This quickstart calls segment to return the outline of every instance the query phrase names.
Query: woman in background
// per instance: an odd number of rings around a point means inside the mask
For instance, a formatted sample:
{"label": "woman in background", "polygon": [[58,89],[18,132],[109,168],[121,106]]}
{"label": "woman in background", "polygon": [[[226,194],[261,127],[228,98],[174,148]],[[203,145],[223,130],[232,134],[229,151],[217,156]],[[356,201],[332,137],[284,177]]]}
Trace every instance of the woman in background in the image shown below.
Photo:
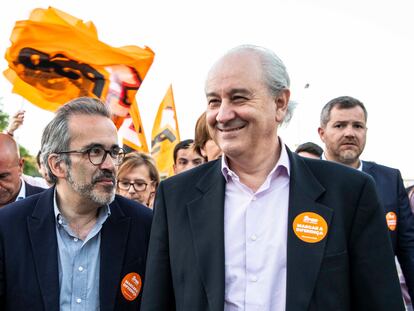
{"label": "woman in background", "polygon": [[117,175],[117,193],[123,196],[136,201],[147,206],[147,207],[152,208],[156,190],[160,181],[159,175],[152,157],[146,154],[137,152],[131,152],[126,155],[119,167]]}
{"label": "woman in background", "polygon": [[195,128],[195,132],[194,147],[198,153],[205,157],[207,161],[211,161],[216,159],[220,157],[222,153],[221,150],[213,140],[210,135],[207,127],[206,120],[206,112],[203,112],[197,120]]}

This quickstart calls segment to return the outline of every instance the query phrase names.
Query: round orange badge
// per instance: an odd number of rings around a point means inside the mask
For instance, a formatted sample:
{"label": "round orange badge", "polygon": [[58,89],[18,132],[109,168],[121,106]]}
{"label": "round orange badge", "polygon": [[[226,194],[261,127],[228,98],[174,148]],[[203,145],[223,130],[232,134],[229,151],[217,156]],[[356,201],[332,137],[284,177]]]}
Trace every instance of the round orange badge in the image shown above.
{"label": "round orange badge", "polygon": [[142,283],[140,275],[136,273],[132,272],[133,273],[129,273],[122,279],[121,286],[121,291],[123,295],[126,300],[131,301],[135,300],[138,296],[140,292],[142,285]]}
{"label": "round orange badge", "polygon": [[301,240],[308,243],[316,243],[322,240],[326,236],[328,231],[328,227],[327,223],[323,217],[315,213],[311,212],[304,212],[295,217],[293,224],[293,230],[297,237]]}
{"label": "round orange badge", "polygon": [[397,223],[397,217],[395,213],[396,212],[388,212],[386,215],[386,222],[389,229],[389,230],[394,231],[396,229]]}

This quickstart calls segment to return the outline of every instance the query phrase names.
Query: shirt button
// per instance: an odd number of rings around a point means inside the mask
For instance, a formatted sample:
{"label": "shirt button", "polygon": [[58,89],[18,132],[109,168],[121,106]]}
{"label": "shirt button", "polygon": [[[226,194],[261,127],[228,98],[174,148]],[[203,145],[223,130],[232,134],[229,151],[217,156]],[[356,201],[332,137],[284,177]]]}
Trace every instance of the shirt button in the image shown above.
{"label": "shirt button", "polygon": [[75,237],[73,240],[75,242],[79,241],[77,240],[79,239]]}
{"label": "shirt button", "polygon": [[58,222],[61,226],[63,223],[64,222],[60,219],[59,218]]}
{"label": "shirt button", "polygon": [[251,237],[251,238],[252,241],[256,241],[257,239],[257,237],[254,233]]}
{"label": "shirt button", "polygon": [[253,282],[257,282],[258,281],[258,277],[256,276],[251,276],[250,281]]}
{"label": "shirt button", "polygon": [[255,196],[254,196],[252,197],[252,201],[254,201],[258,198]]}
{"label": "shirt button", "polygon": [[81,298],[77,298],[76,301],[79,305],[82,301]]}
{"label": "shirt button", "polygon": [[79,266],[78,269],[78,271],[82,272],[84,269],[82,266]]}

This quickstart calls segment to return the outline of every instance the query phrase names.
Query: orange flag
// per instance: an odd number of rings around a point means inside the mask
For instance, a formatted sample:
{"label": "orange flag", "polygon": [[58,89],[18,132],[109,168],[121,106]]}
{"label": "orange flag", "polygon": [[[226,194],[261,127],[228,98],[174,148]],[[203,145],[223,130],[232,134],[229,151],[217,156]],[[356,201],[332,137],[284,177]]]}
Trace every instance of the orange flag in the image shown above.
{"label": "orange flag", "polygon": [[[144,131],[137,104],[133,103],[131,107],[130,112],[131,118],[126,118],[120,130],[123,132],[123,144],[136,151],[145,153],[149,153],[148,147]],[[135,128],[135,124],[139,124],[139,126]]]}
{"label": "orange flag", "polygon": [[172,87],[171,84],[166,94],[159,107],[153,127],[152,131],[151,140],[152,149],[151,154],[154,159],[161,178],[171,176],[174,162],[173,159],[173,151],[175,146],[180,140],[179,130],[174,101]]}
{"label": "orange flag", "polygon": [[[86,22],[56,9],[50,7],[46,9],[36,9],[32,11],[29,20],[20,21],[16,23],[10,38],[12,43],[5,56],[10,68],[3,73],[13,85],[13,92],[21,95],[34,104],[46,110],[53,111],[71,99],[83,96],[99,97],[112,110],[114,122],[119,129],[124,119],[128,116],[131,105],[136,104],[135,95],[152,63],[154,56],[153,51],[147,47],[127,46],[116,48],[99,41],[96,29],[92,22]],[[139,129],[143,125],[134,123],[134,128]]]}

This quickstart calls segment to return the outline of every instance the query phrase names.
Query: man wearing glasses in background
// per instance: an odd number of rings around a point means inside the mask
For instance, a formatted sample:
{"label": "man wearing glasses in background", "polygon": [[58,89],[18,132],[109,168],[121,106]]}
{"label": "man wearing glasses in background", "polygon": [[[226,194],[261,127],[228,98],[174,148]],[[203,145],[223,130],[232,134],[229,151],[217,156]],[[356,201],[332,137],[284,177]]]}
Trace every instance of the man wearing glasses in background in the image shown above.
{"label": "man wearing glasses in background", "polygon": [[152,216],[152,211],[140,204],[115,195],[117,165],[122,161],[124,153],[117,143],[117,133],[108,111],[100,101],[89,98],[78,98],[62,106],[43,132],[41,149],[43,162],[55,186],[40,194],[4,207],[0,213],[0,310],[139,310],[145,269],[146,255]]}

